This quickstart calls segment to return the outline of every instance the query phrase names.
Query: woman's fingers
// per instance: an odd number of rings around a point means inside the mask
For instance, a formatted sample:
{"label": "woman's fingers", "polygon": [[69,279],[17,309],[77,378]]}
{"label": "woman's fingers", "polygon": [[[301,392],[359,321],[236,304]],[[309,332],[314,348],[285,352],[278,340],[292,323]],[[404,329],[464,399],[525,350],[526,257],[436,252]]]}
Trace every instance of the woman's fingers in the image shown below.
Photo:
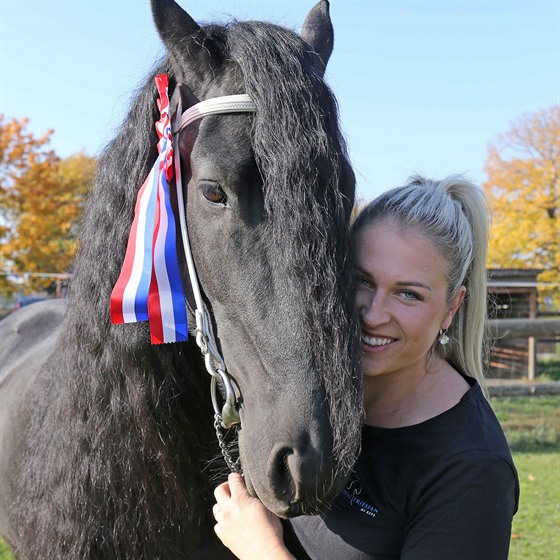
{"label": "woman's fingers", "polygon": [[231,493],[229,483],[229,481],[226,481],[215,488],[214,493],[215,497],[218,502],[226,500],[231,498]]}
{"label": "woman's fingers", "polygon": [[228,480],[227,482],[228,486],[228,490],[232,498],[243,498],[250,495],[249,494],[246,488],[245,482],[242,476],[236,473],[230,473],[228,476]]}
{"label": "woman's fingers", "polygon": [[283,532],[280,520],[268,511],[258,499],[252,497],[247,490],[244,479],[238,474],[233,473],[228,476],[228,481],[222,484],[215,489],[216,504],[212,507],[212,512],[216,521],[214,528],[215,532],[225,546],[229,548],[238,558],[246,559],[267,558],[292,558],[283,543]]}
{"label": "woman's fingers", "polygon": [[243,477],[236,473],[232,473],[228,476],[228,480],[215,488],[214,493],[216,501],[223,511],[224,510],[241,500],[251,499],[251,497],[247,491]]}

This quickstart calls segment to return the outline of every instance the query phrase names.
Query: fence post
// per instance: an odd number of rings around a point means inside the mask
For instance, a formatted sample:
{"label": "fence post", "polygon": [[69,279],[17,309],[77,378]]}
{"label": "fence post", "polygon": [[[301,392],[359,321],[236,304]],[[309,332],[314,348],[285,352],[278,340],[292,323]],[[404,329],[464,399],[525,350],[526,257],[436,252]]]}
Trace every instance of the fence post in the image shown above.
{"label": "fence post", "polygon": [[528,337],[528,373],[527,371],[529,381],[534,381],[536,374],[536,348],[535,337]]}

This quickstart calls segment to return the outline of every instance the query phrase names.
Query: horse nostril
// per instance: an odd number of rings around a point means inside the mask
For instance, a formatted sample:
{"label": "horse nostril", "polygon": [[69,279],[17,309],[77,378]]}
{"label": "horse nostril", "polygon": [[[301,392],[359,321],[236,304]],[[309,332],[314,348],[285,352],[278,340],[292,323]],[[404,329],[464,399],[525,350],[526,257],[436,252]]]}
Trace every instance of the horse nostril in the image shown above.
{"label": "horse nostril", "polygon": [[272,488],[277,499],[285,503],[293,502],[297,499],[296,492],[297,494],[296,484],[293,474],[290,469],[290,456],[294,454],[294,450],[288,446],[276,446],[273,450],[270,457],[267,473],[271,488]]}
{"label": "horse nostril", "polygon": [[295,511],[299,508],[314,508],[318,493],[318,486],[321,482],[324,469],[321,458],[322,454],[314,452],[308,446],[294,447],[279,444],[273,448],[270,458],[267,471],[268,479],[276,499],[289,506],[291,511]]}

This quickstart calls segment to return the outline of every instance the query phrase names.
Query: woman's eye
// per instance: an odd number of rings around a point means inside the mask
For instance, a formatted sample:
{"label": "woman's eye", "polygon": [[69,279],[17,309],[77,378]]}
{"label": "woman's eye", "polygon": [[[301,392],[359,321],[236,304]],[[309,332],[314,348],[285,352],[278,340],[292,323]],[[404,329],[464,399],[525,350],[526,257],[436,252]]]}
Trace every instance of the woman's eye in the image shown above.
{"label": "woman's eye", "polygon": [[404,299],[411,301],[420,300],[421,298],[415,292],[409,291],[401,291],[401,295],[402,295]]}
{"label": "woman's eye", "polygon": [[200,183],[200,187],[202,194],[207,201],[214,204],[226,204],[227,200],[227,197],[225,193],[218,183],[207,181]]}
{"label": "woman's eye", "polygon": [[371,281],[366,278],[363,277],[358,275],[357,277],[356,275],[356,284],[359,286],[363,286],[367,288],[373,288],[373,285]]}

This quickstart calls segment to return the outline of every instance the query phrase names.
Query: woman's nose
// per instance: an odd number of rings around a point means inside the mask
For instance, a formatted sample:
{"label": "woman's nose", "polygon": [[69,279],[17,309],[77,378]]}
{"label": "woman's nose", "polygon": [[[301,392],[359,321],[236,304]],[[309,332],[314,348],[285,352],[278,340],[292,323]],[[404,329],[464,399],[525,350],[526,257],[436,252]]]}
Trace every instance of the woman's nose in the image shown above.
{"label": "woman's nose", "polygon": [[384,300],[379,293],[379,290],[375,294],[363,301],[359,308],[359,312],[363,323],[368,326],[373,326],[385,323],[389,320],[389,314]]}

